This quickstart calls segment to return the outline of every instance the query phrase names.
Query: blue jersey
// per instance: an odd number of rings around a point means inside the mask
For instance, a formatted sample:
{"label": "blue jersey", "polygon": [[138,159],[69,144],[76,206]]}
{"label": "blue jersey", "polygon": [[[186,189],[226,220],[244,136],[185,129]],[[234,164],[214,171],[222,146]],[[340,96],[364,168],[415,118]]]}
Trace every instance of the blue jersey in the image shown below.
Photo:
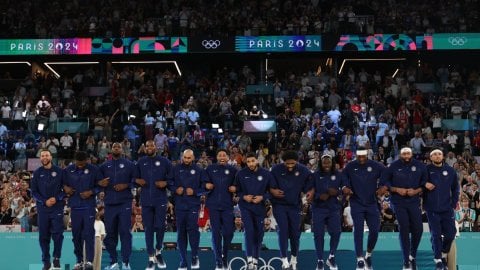
{"label": "blue jersey", "polygon": [[314,200],[312,207],[316,208],[320,208],[334,210],[339,210],[341,207],[340,201],[339,201],[337,196],[330,196],[326,201],[320,200],[320,195],[327,193],[330,188],[336,189],[339,195],[340,191],[342,182],[341,175],[339,172],[322,172],[318,170],[313,174],[312,178],[313,178],[312,185],[315,190]]}
{"label": "blue jersey", "polygon": [[[409,189],[415,189],[423,187],[425,185],[427,178],[427,173],[426,166],[421,162],[413,158],[411,161],[407,163],[401,160],[398,160],[392,163],[389,167],[385,169],[381,177],[380,184],[381,186],[402,188]],[[392,192],[392,203],[409,203],[420,204],[420,195],[412,197],[408,196],[402,196],[397,193]]]}
{"label": "blue jersey", "polygon": [[353,192],[351,199],[351,201],[367,206],[375,204],[377,202],[376,197],[376,191],[378,187],[380,177],[385,167],[381,164],[377,162],[372,160],[367,160],[366,164],[361,164],[356,160],[354,160],[346,165],[346,166],[342,173],[342,185],[350,188]]}
{"label": "blue jersey", "polygon": [[[104,200],[105,204],[122,204],[127,202],[132,201],[133,197],[131,190],[136,171],[134,163],[124,158],[117,159],[113,159],[105,162],[100,166],[100,170],[103,178],[109,177],[109,183],[105,190],[105,196]],[[128,184],[129,188],[119,192],[115,191],[113,187],[117,184]]]}
{"label": "blue jersey", "polygon": [[[52,165],[51,169],[45,169],[43,166],[34,171],[32,180],[31,181],[31,190],[32,194],[36,201],[38,210],[40,211],[51,210],[58,210],[63,211],[64,204],[63,199],[65,195],[63,191],[63,171],[59,166]],[[46,201],[53,196],[57,201],[55,205],[51,207],[46,207]]]}
{"label": "blue jersey", "polygon": [[[237,193],[239,197],[239,206],[242,208],[248,209],[254,212],[259,215],[264,215],[266,210],[265,207],[265,200],[269,199],[269,195],[268,191],[270,184],[273,180],[271,173],[265,169],[260,167],[255,171],[250,170],[248,167],[239,171],[235,177],[235,181],[237,189]],[[245,195],[263,196],[263,200],[260,204],[249,203],[245,201],[243,197]]]}
{"label": "blue jersey", "polygon": [[148,157],[148,156],[140,158],[136,164],[136,173],[135,178],[141,178],[146,181],[146,185],[141,188],[140,199],[141,205],[151,206],[160,204],[166,204],[168,200],[167,195],[166,188],[162,189],[156,187],[155,182],[158,181],[170,181],[173,176],[173,168],[171,162],[167,159],[158,155],[154,157]]}
{"label": "blue jersey", "polygon": [[[170,181],[170,188],[174,194],[175,204],[176,209],[185,211],[186,210],[200,210],[200,196],[204,195],[205,193],[204,185],[207,180],[207,176],[204,170],[198,166],[194,164],[188,166],[184,164],[178,164],[173,169],[173,180]],[[176,191],[178,187],[183,187],[184,190],[182,195],[178,195]],[[193,195],[187,195],[186,192],[187,187],[193,189],[194,193]]]}
{"label": "blue jersey", "polygon": [[459,185],[456,171],[451,167],[445,164],[440,167],[431,164],[427,166],[428,177],[427,181],[436,186],[432,191],[424,190],[424,199],[423,204],[426,211],[441,212],[448,211],[455,208],[459,199]]}
{"label": "blue jersey", "polygon": [[300,208],[302,204],[301,203],[301,192],[306,193],[312,185],[309,183],[311,180],[311,173],[308,168],[301,164],[297,163],[292,171],[288,171],[287,167],[283,164],[278,164],[274,166],[271,171],[272,177],[273,175],[273,180],[270,184],[270,188],[281,189],[284,193],[285,196],[282,198],[276,198],[272,196],[270,200],[272,203],[272,205],[278,204],[295,206]]}
{"label": "blue jersey", "polygon": [[[100,189],[97,185],[98,181],[102,179],[102,176],[97,166],[90,164],[86,164],[85,168],[79,169],[73,164],[64,169],[63,180],[63,184],[68,186],[74,189],[75,191],[72,196],[68,200],[68,205],[73,209],[85,209],[92,208],[96,207],[96,203],[95,194],[99,192]],[[93,195],[86,199],[82,199],[79,194],[92,189]]]}
{"label": "blue jersey", "polygon": [[233,209],[233,194],[228,191],[229,187],[234,185],[235,176],[237,172],[236,168],[230,165],[225,165],[213,164],[207,167],[206,171],[208,182],[214,184],[214,189],[210,191],[207,196],[206,206],[210,209],[220,210],[224,210]]}

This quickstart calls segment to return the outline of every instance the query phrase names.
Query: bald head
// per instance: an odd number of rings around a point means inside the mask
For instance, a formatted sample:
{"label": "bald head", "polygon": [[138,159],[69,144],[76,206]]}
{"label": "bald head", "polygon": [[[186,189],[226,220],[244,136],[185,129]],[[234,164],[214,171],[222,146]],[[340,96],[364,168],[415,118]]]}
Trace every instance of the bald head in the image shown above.
{"label": "bald head", "polygon": [[194,156],[194,152],[190,149],[184,150],[182,160],[183,164],[188,165],[186,166],[191,165],[195,157]]}

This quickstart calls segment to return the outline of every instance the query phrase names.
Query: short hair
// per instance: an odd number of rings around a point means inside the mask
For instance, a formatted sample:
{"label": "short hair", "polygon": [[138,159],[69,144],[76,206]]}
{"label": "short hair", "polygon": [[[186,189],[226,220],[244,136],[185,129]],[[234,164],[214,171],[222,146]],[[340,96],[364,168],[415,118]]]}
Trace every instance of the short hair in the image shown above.
{"label": "short hair", "polygon": [[84,151],[76,151],[74,157],[75,160],[78,161],[86,161],[88,158],[88,154]]}
{"label": "short hair", "polygon": [[293,160],[297,161],[299,157],[298,158],[298,154],[297,152],[292,150],[288,150],[283,153],[282,158],[284,161],[289,160]]}
{"label": "short hair", "polygon": [[253,158],[251,157],[257,158],[257,155],[253,152],[249,152],[246,154],[246,158]]}
{"label": "short hair", "polygon": [[228,155],[229,155],[229,151],[227,149],[221,148],[216,151],[217,156],[220,152],[224,152]]}

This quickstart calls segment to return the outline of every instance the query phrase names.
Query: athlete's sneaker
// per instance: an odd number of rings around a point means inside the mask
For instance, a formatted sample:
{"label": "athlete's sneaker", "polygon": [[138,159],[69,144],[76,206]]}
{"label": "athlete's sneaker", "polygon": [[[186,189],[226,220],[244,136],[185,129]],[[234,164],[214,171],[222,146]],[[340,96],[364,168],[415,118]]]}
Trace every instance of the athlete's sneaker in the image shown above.
{"label": "athlete's sneaker", "polygon": [[75,264],[73,268],[73,270],[82,270],[84,269],[84,265],[83,262],[79,262]]}
{"label": "athlete's sneaker", "polygon": [[60,259],[58,258],[54,258],[52,268],[51,268],[52,270],[57,269],[61,269]]}
{"label": "athlete's sneaker", "polygon": [[192,257],[191,269],[200,269],[200,264],[198,256],[193,256],[195,257]]}
{"label": "athlete's sneaker", "polygon": [[155,270],[155,262],[151,260],[149,260],[147,265],[145,269],[146,270]]}
{"label": "athlete's sneaker", "polygon": [[297,270],[297,256],[291,256],[290,259],[290,264],[291,270]]}
{"label": "athlete's sneaker", "polygon": [[128,262],[123,262],[122,265],[122,270],[131,270],[131,268]]}
{"label": "athlete's sneaker", "polygon": [[110,264],[111,265],[105,267],[104,270],[120,270],[119,264],[117,263],[114,263]]}
{"label": "athlete's sneaker", "polygon": [[435,270],[445,270],[444,265],[442,262],[438,262],[437,261]]}
{"label": "athlete's sneaker", "polygon": [[254,266],[253,262],[248,262],[247,267],[248,270],[254,270],[255,269]]}
{"label": "athlete's sneaker", "polygon": [[49,261],[48,263],[44,263],[42,270],[50,270],[51,268],[51,264]]}
{"label": "athlete's sneaker", "polygon": [[181,261],[178,269],[179,270],[187,270],[187,263],[182,261],[182,263]]}
{"label": "athlete's sneaker", "polygon": [[365,259],[365,269],[368,270],[373,270],[372,261],[372,260],[371,256],[367,257]]}
{"label": "athlete's sneaker", "polygon": [[160,253],[155,256],[156,260],[157,267],[160,269],[166,269],[166,264],[163,258],[161,253]]}
{"label": "athlete's sneaker", "polygon": [[417,270],[416,259],[412,258],[414,259],[410,259],[410,265],[412,270]]}
{"label": "athlete's sneaker", "polygon": [[444,268],[444,270],[448,270],[448,265],[447,260],[444,256],[442,259],[443,266]]}
{"label": "athlete's sneaker", "polygon": [[82,269],[87,270],[93,270],[94,268],[92,263],[91,262],[87,262],[84,264],[84,268]]}
{"label": "athlete's sneaker", "polygon": [[338,268],[337,263],[336,265],[335,257],[329,257],[327,261],[326,260],[326,264],[330,269],[331,270],[337,270]]}
{"label": "athlete's sneaker", "polygon": [[217,261],[215,270],[224,270],[224,267],[222,262],[218,262]]}
{"label": "athlete's sneaker", "polygon": [[403,267],[402,269],[405,270],[412,270],[410,262],[408,261],[409,262],[404,262]]}
{"label": "athlete's sneaker", "polygon": [[322,260],[317,260],[317,265],[316,270],[324,270],[324,261]]}
{"label": "athlete's sneaker", "polygon": [[224,256],[223,255],[222,260],[224,270],[228,270],[229,265],[228,258]]}
{"label": "athlete's sneaker", "polygon": [[357,263],[356,270],[365,270],[365,261],[362,259],[358,260]]}

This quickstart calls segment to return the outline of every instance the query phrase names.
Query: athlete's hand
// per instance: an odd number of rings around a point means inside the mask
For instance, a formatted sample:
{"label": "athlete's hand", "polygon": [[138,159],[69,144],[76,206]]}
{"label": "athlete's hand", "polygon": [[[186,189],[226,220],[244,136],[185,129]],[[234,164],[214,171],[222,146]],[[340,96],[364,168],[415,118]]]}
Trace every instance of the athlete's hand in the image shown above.
{"label": "athlete's hand", "polygon": [[155,181],[155,186],[160,189],[164,189],[167,185],[167,181],[161,180],[157,181]]}
{"label": "athlete's hand", "polygon": [[407,196],[407,189],[403,188],[395,188],[395,192],[399,194],[401,196]]}
{"label": "athlete's hand", "polygon": [[260,203],[261,201],[262,203],[263,197],[262,195],[256,195],[258,196],[254,196],[252,202],[256,204]]}
{"label": "athlete's hand", "polygon": [[329,194],[327,193],[322,193],[321,195],[320,193],[319,199],[323,201],[325,201],[329,198]]}
{"label": "athlete's hand", "polygon": [[207,190],[211,190],[214,189],[214,184],[210,183],[206,183],[205,187],[206,187]]}
{"label": "athlete's hand", "polygon": [[254,196],[252,195],[244,195],[243,198],[246,202],[251,203],[253,199]]}
{"label": "athlete's hand", "polygon": [[281,198],[285,197],[284,192],[280,189],[270,188],[270,193],[276,198]]}
{"label": "athlete's hand", "polygon": [[184,191],[184,188],[182,187],[178,187],[176,190],[176,194],[179,195],[183,195]]}
{"label": "athlete's hand", "polygon": [[47,207],[50,207],[56,204],[56,200],[55,197],[50,197],[52,198],[47,199],[45,203]]}
{"label": "athlete's hand", "polygon": [[75,191],[72,187],[65,185],[63,187],[64,192],[68,195],[66,196],[71,196],[73,195]]}
{"label": "athlete's hand", "polygon": [[407,189],[407,196],[408,196],[412,197],[417,195],[417,194],[421,192],[422,191],[418,191],[420,190],[409,188],[411,189]]}
{"label": "athlete's hand", "polygon": [[136,178],[135,181],[135,183],[139,185],[140,187],[144,187],[147,183],[145,179],[141,178]]}
{"label": "athlete's hand", "polygon": [[329,188],[328,191],[328,195],[331,196],[337,196],[338,194],[338,190],[334,188]]}
{"label": "athlete's hand", "polygon": [[235,193],[236,191],[236,186],[232,186],[234,185],[230,186],[229,187],[228,189],[230,193]]}
{"label": "athlete's hand", "polygon": [[108,186],[110,177],[107,177],[103,179],[98,182],[98,185],[102,187],[106,187]]}
{"label": "athlete's hand", "polygon": [[425,185],[425,188],[430,191],[434,189],[435,187],[435,185],[429,182],[428,181]]}
{"label": "athlete's hand", "polygon": [[353,194],[352,190],[348,187],[344,187],[342,190],[344,195],[349,195]]}
{"label": "athlete's hand", "polygon": [[378,188],[376,194],[377,192],[377,196],[381,196],[385,195],[388,191],[388,187],[386,186],[380,186],[382,187]]}
{"label": "athlete's hand", "polygon": [[123,191],[129,187],[129,185],[125,183],[120,183],[115,185],[114,186],[114,190],[118,192],[119,192]]}
{"label": "athlete's hand", "polygon": [[92,190],[88,190],[80,193],[80,197],[83,199],[87,199],[91,197],[93,195],[93,191]]}
{"label": "athlete's hand", "polygon": [[194,190],[191,188],[187,188],[186,191],[186,195],[190,196],[194,195]]}
{"label": "athlete's hand", "polygon": [[314,199],[314,195],[315,191],[316,190],[312,189],[306,193],[306,199],[308,203],[312,203]]}

